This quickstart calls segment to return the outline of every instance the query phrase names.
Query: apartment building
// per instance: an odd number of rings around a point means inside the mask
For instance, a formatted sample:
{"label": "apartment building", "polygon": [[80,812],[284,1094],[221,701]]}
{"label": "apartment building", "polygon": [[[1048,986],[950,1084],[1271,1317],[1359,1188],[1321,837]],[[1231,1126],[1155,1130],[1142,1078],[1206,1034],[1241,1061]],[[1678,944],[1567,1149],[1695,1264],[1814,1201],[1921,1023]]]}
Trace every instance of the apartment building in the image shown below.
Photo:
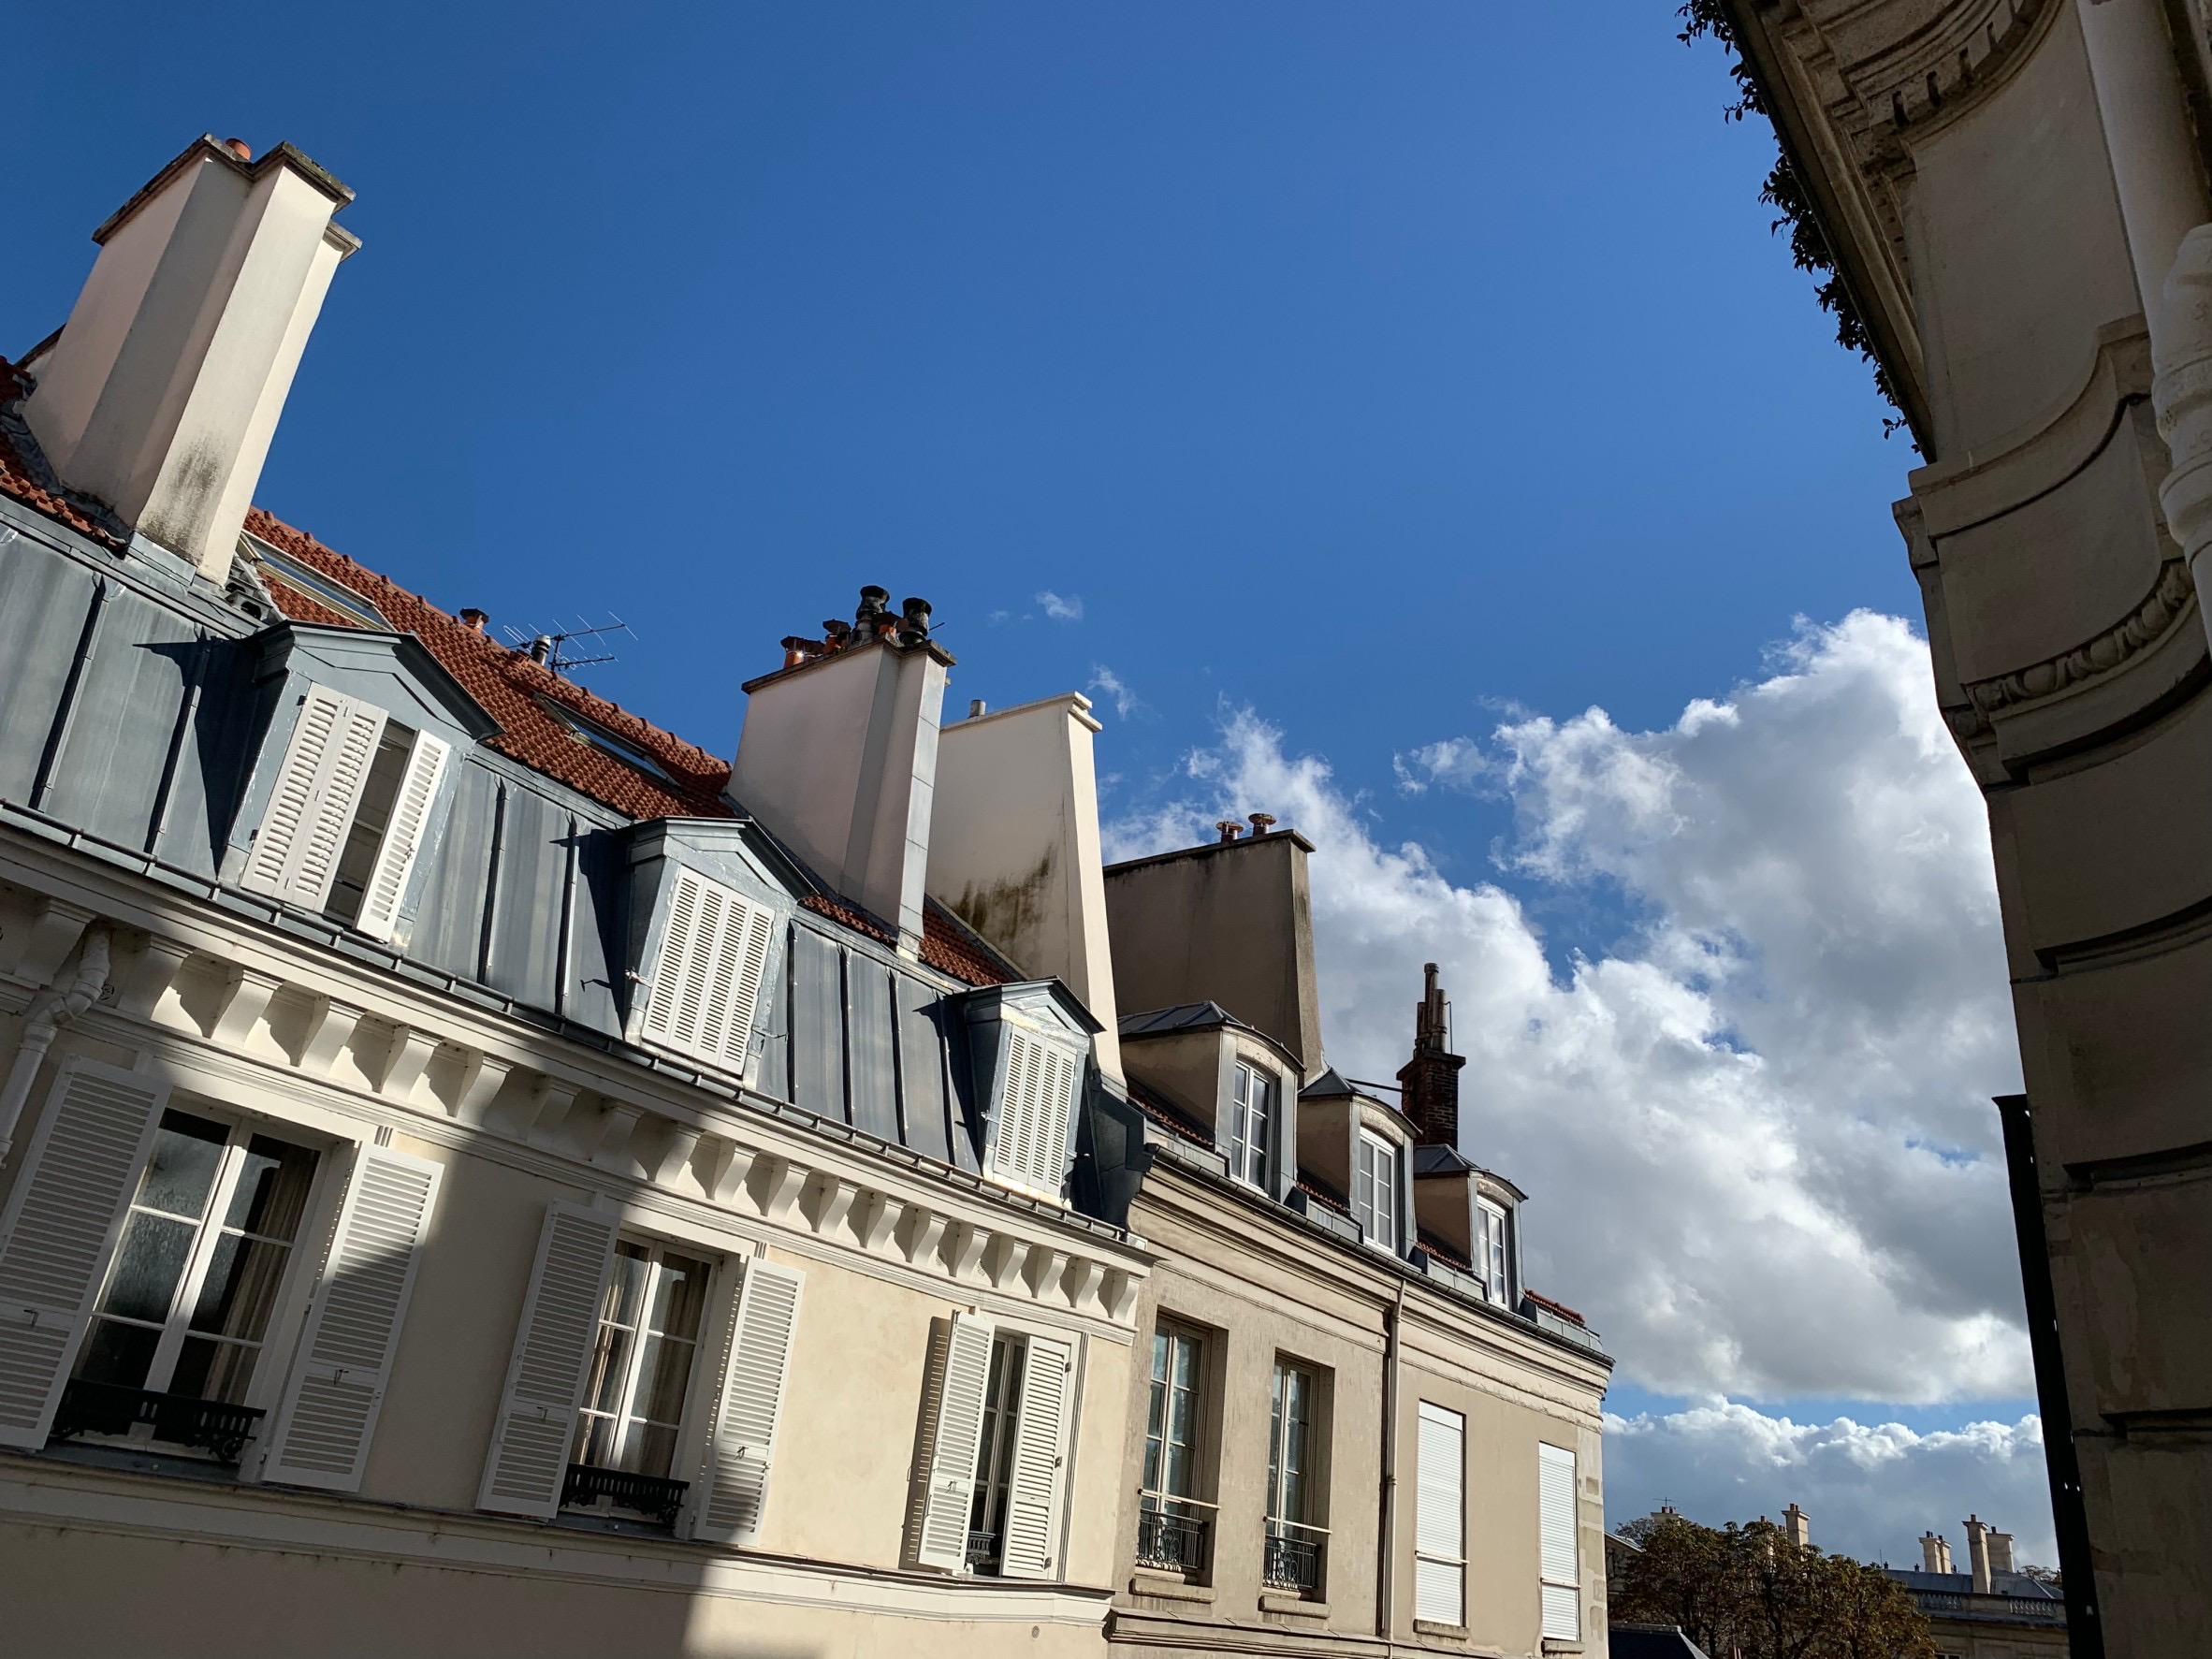
{"label": "apartment building", "polygon": [[1399,1106],[1328,1070],[1320,1046],[1303,844],[1292,832],[1105,868],[1086,702],[1073,693],[939,725],[949,669],[924,602],[866,588],[851,623],[786,639],[752,680],[736,755],[720,759],[570,683],[543,650],[498,646],[478,609],[449,614],[248,503],[304,342],[353,239],[333,222],[350,193],[300,153],[201,138],[99,227],[94,269],[65,326],[0,374],[0,1591],[11,1638],[38,1653],[1098,1653],[1105,1641],[1227,1651],[1603,1652],[1598,1404],[1608,1363],[1579,1321],[1519,1285],[1519,1191],[1463,1157],[1433,1077],[1457,1075],[1433,984]]}

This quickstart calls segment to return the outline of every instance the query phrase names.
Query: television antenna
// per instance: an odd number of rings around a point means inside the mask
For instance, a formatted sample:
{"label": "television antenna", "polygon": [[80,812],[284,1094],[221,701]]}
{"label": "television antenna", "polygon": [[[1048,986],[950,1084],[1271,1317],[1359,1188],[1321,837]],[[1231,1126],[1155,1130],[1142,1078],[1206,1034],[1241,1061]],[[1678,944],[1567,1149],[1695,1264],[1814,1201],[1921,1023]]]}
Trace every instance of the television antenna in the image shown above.
{"label": "television antenna", "polygon": [[618,633],[636,638],[630,625],[610,612],[610,622],[593,626],[579,615],[575,627],[540,632],[526,632],[508,625],[504,629],[516,649],[526,650],[531,659],[557,675],[566,675],[574,669],[619,661],[612,652],[574,656],[567,648],[571,642],[594,639]]}

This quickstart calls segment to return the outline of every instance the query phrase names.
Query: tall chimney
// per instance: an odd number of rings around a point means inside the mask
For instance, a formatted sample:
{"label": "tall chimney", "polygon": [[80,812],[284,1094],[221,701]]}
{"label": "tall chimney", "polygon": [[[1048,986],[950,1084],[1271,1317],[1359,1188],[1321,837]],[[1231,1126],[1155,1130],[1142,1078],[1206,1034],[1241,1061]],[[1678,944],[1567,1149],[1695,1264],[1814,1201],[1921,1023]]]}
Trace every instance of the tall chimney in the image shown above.
{"label": "tall chimney", "polygon": [[138,533],[223,583],[288,390],[336,267],[358,248],[358,239],[330,222],[353,193],[287,143],[253,162],[209,136],[184,151],[93,234],[101,251],[60,336],[27,365],[38,382],[22,413],[57,474],[73,488],[104,501]]}
{"label": "tall chimney", "polygon": [[1987,1546],[1992,1575],[2004,1575],[2016,1572],[2013,1535],[1993,1531],[1987,1535]]}
{"label": "tall chimney", "polygon": [[924,637],[910,646],[884,633],[883,589],[864,589],[861,608],[870,637],[855,627],[845,647],[745,683],[749,705],[727,789],[730,799],[774,833],[835,892],[895,928],[904,953],[919,951],[946,669],[954,660]]}
{"label": "tall chimney", "polygon": [[1785,1508],[1782,1522],[1783,1530],[1791,1541],[1800,1548],[1811,1548],[1809,1518],[1794,1502]]}
{"label": "tall chimney", "polygon": [[1448,1052],[1448,1006],[1439,983],[1437,964],[1424,964],[1424,997],[1417,1006],[1416,1035],[1412,1059],[1396,1073],[1403,1088],[1402,1102],[1406,1116],[1416,1125],[1419,1143],[1459,1147],[1459,1073],[1466,1062],[1463,1057]]}
{"label": "tall chimney", "polygon": [[1992,1592],[1991,1564],[1987,1542],[1989,1528],[1972,1514],[1965,1523],[1970,1558],[1973,1594],[1989,1595]]}
{"label": "tall chimney", "polygon": [[946,726],[940,735],[927,875],[927,890],[1029,976],[1059,978],[1105,1027],[1092,1040],[1101,1072],[1121,1078],[1113,956],[1109,941],[1093,739],[1099,727],[1086,697],[1069,693],[993,712],[972,706],[969,720]]}
{"label": "tall chimney", "polygon": [[1949,1574],[1953,1571],[1947,1539],[1930,1531],[1923,1534],[1920,1541],[1923,1553],[1924,1570],[1932,1574]]}

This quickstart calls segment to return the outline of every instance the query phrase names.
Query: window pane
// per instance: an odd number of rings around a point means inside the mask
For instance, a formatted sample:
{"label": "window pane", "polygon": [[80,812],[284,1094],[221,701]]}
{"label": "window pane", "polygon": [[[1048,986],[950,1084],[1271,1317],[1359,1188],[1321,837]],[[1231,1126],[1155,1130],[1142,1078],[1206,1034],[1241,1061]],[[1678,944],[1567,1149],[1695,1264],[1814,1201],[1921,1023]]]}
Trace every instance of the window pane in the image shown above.
{"label": "window pane", "polygon": [[189,1398],[243,1404],[259,1349],[255,1347],[195,1336],[184,1341],[167,1392]]}
{"label": "window pane", "polygon": [[1152,1376],[1156,1382],[1164,1380],[1168,1375],[1171,1340],[1169,1334],[1163,1332],[1156,1332],[1153,1346]]}
{"label": "window pane", "polygon": [[190,1321],[190,1329],[258,1342],[264,1334],[289,1253],[287,1246],[226,1233],[218,1241]]}
{"label": "window pane", "polygon": [[176,1111],[167,1111],[156,1132],[152,1155],[135,1203],[198,1220],[204,1214],[229,1131],[224,1125]]}
{"label": "window pane", "polygon": [[651,1327],[674,1338],[695,1339],[699,1331],[709,1273],[706,1263],[672,1255],[663,1259],[650,1320]]}
{"label": "window pane", "polygon": [[226,1226],[286,1241],[295,1238],[317,1161],[315,1152],[258,1134],[251,1139],[225,1221]]}
{"label": "window pane", "polygon": [[621,1328],[603,1324],[584,1400],[587,1408],[611,1412],[619,1408],[633,1335]]}
{"label": "window pane", "polygon": [[618,1243],[601,1318],[623,1325],[634,1325],[638,1319],[649,1269],[649,1253],[645,1247],[626,1242]]}
{"label": "window pane", "polygon": [[694,1350],[693,1344],[653,1336],[646,1338],[633,1415],[666,1424],[680,1423]]}
{"label": "window pane", "polygon": [[1178,1390],[1188,1390],[1195,1385],[1195,1368],[1197,1361],[1198,1346],[1194,1340],[1185,1337],[1178,1337],[1173,1342],[1174,1385]]}
{"label": "window pane", "polygon": [[677,1430],[669,1426],[645,1423],[633,1419],[626,1433],[618,1467],[633,1472],[661,1478],[669,1477],[676,1450]]}
{"label": "window pane", "polygon": [[99,1303],[101,1312],[157,1322],[166,1321],[196,1230],[193,1224],[134,1212],[129,1217],[109,1279]]}
{"label": "window pane", "polygon": [[81,1380],[137,1388],[143,1387],[161,1332],[146,1327],[123,1325],[105,1320],[95,1320],[72,1374]]}
{"label": "window pane", "polygon": [[570,1461],[591,1467],[607,1468],[618,1466],[613,1460],[614,1424],[609,1417],[588,1415],[580,1416],[575,1448]]}

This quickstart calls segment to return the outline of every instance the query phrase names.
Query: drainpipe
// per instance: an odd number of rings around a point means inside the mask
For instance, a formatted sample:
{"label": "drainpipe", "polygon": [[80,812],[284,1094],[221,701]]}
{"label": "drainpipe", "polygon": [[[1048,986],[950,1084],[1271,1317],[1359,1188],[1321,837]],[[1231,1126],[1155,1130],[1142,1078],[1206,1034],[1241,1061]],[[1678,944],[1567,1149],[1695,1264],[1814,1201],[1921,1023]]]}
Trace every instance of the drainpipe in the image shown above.
{"label": "drainpipe", "polygon": [[5,1165],[21,1114],[38,1070],[59,1029],[72,1022],[96,1000],[108,979],[110,939],[107,926],[95,923],[84,933],[76,978],[64,990],[58,981],[36,993],[27,1006],[21,1043],[4,1086],[0,1086],[0,1167]]}
{"label": "drainpipe", "polygon": [[1385,1351],[1382,1393],[1381,1472],[1379,1500],[1379,1540],[1376,1597],[1376,1634],[1388,1649],[1394,1639],[1393,1600],[1395,1548],[1395,1472],[1397,1457],[1398,1390],[1401,1346],[1401,1325],[1404,1302],[1404,1280],[1399,1278],[1394,1304],[1385,1309]]}

